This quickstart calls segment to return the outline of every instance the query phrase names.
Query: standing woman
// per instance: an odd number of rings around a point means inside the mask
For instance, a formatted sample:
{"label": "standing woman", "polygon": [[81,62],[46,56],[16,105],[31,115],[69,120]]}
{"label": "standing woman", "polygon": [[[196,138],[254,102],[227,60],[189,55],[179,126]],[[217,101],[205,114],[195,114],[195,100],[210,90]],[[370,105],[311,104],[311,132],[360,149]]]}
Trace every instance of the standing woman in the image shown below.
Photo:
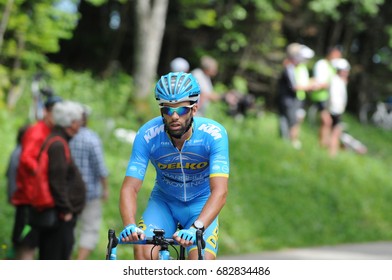
{"label": "standing woman", "polygon": [[328,147],[330,156],[335,156],[339,149],[340,141],[340,137],[342,132],[341,117],[344,112],[346,108],[347,102],[347,88],[348,80],[350,69],[350,65],[346,59],[341,58],[330,61],[338,73],[332,78],[329,90],[328,110],[332,119],[332,123],[330,133],[329,143]]}

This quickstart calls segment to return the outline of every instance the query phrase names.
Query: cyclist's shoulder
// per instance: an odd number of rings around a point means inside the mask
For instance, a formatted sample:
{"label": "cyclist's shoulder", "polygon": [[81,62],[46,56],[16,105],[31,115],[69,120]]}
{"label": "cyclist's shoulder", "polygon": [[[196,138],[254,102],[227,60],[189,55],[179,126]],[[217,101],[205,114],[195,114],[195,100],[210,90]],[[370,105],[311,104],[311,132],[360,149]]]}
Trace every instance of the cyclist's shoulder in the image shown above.
{"label": "cyclist's shoulder", "polygon": [[159,141],[157,136],[161,135],[165,132],[164,128],[164,124],[161,116],[158,116],[148,121],[141,126],[138,131],[136,135],[136,141],[134,142],[138,142],[139,140],[143,139],[148,143],[152,142],[149,140],[157,139],[153,141]]}
{"label": "cyclist's shoulder", "polygon": [[223,125],[216,121],[215,120],[203,117],[194,117],[195,133],[200,133],[206,135],[210,135],[214,137],[218,135],[224,134],[225,135],[227,134],[226,130]]}
{"label": "cyclist's shoulder", "polygon": [[140,126],[139,131],[144,131],[153,128],[157,126],[163,125],[163,121],[161,116],[157,116],[149,120],[142,125]]}
{"label": "cyclist's shoulder", "polygon": [[224,126],[222,124],[215,120],[209,118],[203,117],[202,117],[196,116],[198,117],[194,117],[195,126],[198,127],[202,126],[206,124],[211,124],[224,128]]}

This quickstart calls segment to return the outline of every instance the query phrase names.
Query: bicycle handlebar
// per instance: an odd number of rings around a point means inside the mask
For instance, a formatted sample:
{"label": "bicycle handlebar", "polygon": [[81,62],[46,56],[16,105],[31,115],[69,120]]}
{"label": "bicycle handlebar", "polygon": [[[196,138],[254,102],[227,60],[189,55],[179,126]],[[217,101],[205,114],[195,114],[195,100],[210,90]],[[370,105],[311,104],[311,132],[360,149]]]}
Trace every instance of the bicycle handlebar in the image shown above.
{"label": "bicycle handlebar", "polygon": [[205,245],[205,241],[203,237],[203,232],[201,230],[197,230],[196,233],[196,241],[198,252],[198,260],[203,260],[202,249],[204,249],[206,244]]}
{"label": "bicycle handlebar", "polygon": [[[143,240],[131,241],[123,242],[120,237],[116,237],[115,230],[109,228],[108,233],[108,243],[107,247],[106,260],[116,260],[116,248],[118,244],[148,245],[162,246],[175,245],[181,245],[173,239],[164,237],[164,230],[160,229],[154,229],[154,237],[147,237]],[[196,243],[198,250],[198,259],[201,260],[203,259],[202,251],[205,247],[205,242],[203,238],[203,232],[200,230],[196,230]]]}

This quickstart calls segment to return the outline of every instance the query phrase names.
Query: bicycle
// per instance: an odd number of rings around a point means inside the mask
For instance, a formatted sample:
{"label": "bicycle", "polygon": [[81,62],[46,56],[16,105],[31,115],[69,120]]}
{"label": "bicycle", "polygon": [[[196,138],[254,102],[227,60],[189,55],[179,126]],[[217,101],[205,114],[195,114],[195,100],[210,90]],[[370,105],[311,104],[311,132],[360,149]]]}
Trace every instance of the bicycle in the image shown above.
{"label": "bicycle", "polygon": [[[147,239],[130,242],[123,242],[120,237],[116,237],[115,230],[109,228],[108,233],[108,242],[106,256],[106,260],[117,260],[117,246],[120,244],[143,245],[154,245],[151,250],[150,258],[153,259],[153,255],[152,254],[153,250],[156,246],[160,246],[159,255],[158,260],[170,260],[172,259],[170,255],[169,246],[171,246],[175,251],[177,255],[177,260],[185,260],[185,248],[177,243],[174,239],[164,237],[165,230],[161,229],[154,229],[153,233],[154,233],[153,237],[147,237]],[[204,255],[205,242],[203,238],[203,234],[201,230],[196,230],[196,241],[198,253],[198,260],[204,260],[203,254]],[[175,246],[180,246],[180,251],[179,253]]]}

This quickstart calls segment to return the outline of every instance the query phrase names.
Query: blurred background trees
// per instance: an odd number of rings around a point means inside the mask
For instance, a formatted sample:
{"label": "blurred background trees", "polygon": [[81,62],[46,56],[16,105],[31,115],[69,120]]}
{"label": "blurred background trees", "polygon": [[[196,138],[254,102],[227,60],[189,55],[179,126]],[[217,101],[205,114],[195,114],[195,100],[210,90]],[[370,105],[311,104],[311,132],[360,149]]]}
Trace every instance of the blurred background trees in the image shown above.
{"label": "blurred background trees", "polygon": [[314,49],[317,57],[323,56],[328,46],[343,45],[345,57],[351,62],[353,69],[351,77],[349,111],[356,112],[361,104],[369,101],[384,99],[390,95],[391,83],[388,78],[392,70],[391,66],[392,2],[381,0],[235,0],[166,0],[162,1],[140,0],[35,0],[0,0],[0,92],[2,100],[10,107],[14,106],[27,80],[36,71],[62,71],[69,68],[78,71],[88,71],[98,78],[105,78],[122,71],[133,77],[128,102],[148,95],[157,76],[169,71],[169,63],[175,56],[182,56],[189,60],[192,68],[198,67],[200,55],[210,54],[219,61],[220,70],[215,82],[229,88],[234,87],[233,81],[239,77],[246,81],[246,87],[249,93],[263,98],[269,108],[274,109],[275,81],[280,70],[285,47],[289,43],[296,41],[307,45]]}

